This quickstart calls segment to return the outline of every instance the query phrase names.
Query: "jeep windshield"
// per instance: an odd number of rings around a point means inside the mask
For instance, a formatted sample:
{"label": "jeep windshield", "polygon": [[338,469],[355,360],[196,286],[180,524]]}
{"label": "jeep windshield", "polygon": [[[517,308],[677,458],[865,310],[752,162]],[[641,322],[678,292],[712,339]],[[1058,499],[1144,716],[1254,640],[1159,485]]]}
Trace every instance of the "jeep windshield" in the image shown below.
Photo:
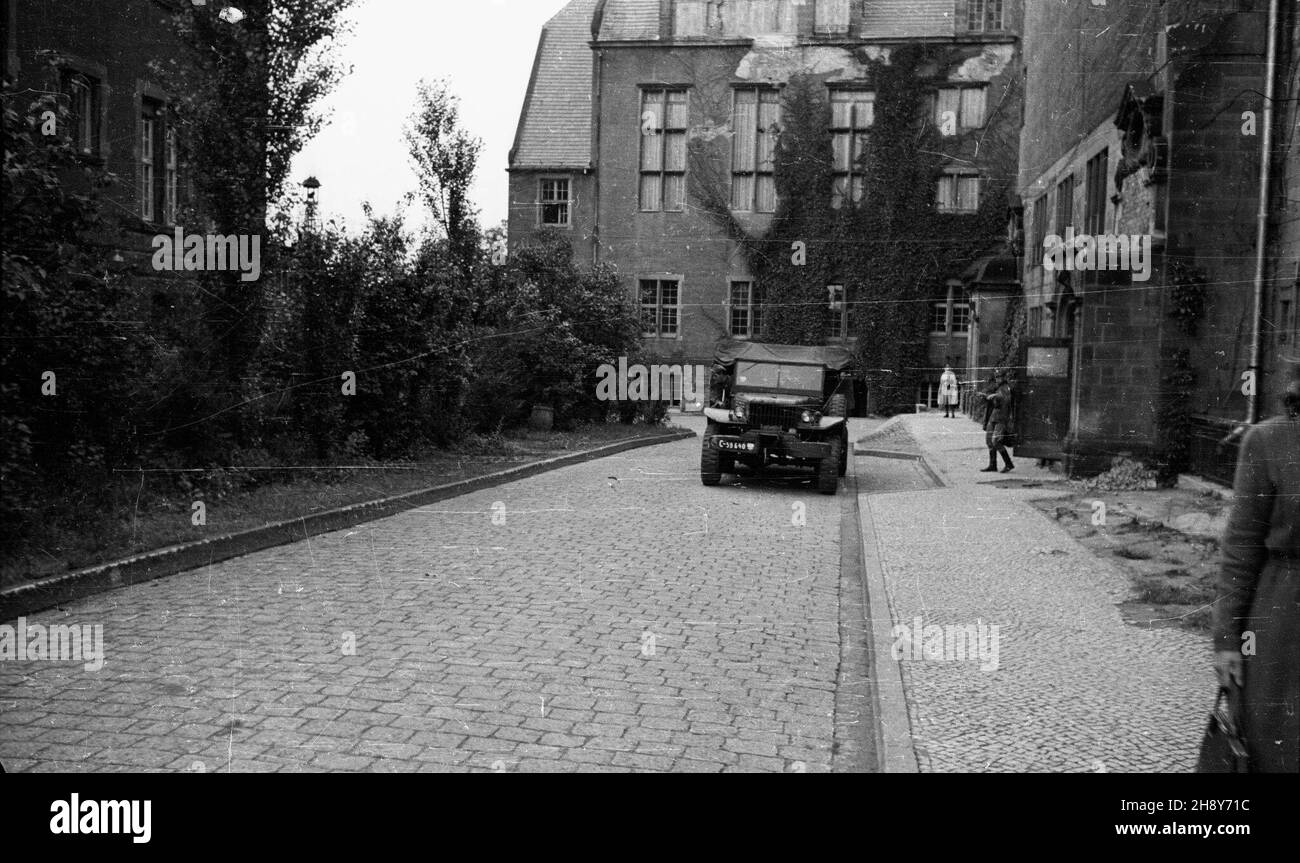
{"label": "jeep windshield", "polygon": [[780,364],[741,361],[737,362],[736,387],[760,390],[769,389],[821,393],[823,369],[818,366]]}

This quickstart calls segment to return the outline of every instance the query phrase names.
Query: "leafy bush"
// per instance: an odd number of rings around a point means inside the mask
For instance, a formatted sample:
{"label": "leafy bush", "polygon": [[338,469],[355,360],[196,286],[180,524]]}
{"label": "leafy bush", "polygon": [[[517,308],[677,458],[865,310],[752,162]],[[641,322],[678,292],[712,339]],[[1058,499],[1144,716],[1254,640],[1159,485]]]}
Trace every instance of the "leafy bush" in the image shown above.
{"label": "leafy bush", "polygon": [[116,323],[124,295],[124,281],[113,273],[104,248],[93,239],[101,223],[98,194],[115,180],[111,175],[82,164],[66,137],[41,135],[42,116],[53,111],[60,130],[69,128],[67,111],[52,96],[41,96],[20,114],[11,82],[3,82],[3,143],[5,155],[0,226],[0,273],[4,310],[0,318],[0,480],[5,490],[0,507],[0,518],[7,533],[41,494],[43,486],[56,475],[60,484],[102,475],[131,455],[137,442],[125,404],[131,404],[138,395],[141,338],[135,330]]}
{"label": "leafy bush", "polygon": [[519,383],[516,398],[527,404],[544,404],[554,408],[557,428],[570,428],[576,422],[603,416],[607,407],[596,398],[596,371],[602,363],[617,363],[619,356],[635,356],[640,342],[640,316],[613,270],[603,265],[585,271],[574,266],[570,241],[550,231],[517,252],[503,274],[509,297],[498,331],[502,341],[498,348],[514,357]]}

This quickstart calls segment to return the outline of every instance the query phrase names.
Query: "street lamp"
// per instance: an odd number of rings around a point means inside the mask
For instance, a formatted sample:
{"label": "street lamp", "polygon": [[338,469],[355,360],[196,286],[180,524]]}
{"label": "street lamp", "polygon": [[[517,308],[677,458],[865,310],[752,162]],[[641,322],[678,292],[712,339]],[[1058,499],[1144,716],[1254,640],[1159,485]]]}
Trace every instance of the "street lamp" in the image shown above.
{"label": "street lamp", "polygon": [[303,223],[303,231],[319,232],[319,221],[317,213],[318,200],[317,191],[321,185],[315,176],[310,176],[300,184],[307,190]]}

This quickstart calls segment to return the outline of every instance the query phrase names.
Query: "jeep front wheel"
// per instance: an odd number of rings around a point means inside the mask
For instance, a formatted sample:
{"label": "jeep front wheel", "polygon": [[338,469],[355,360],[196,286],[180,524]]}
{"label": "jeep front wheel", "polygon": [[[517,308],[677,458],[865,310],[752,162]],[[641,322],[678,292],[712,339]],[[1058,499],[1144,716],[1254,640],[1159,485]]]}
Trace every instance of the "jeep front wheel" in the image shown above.
{"label": "jeep front wheel", "polygon": [[710,447],[709,438],[714,435],[718,434],[718,426],[708,422],[702,442],[701,461],[701,481],[703,485],[710,486],[719,485],[721,477],[721,457],[719,451]]}
{"label": "jeep front wheel", "polygon": [[848,452],[849,450],[847,424],[842,429],[840,440],[840,455],[838,469],[838,474],[842,477],[846,475],[847,471]]}

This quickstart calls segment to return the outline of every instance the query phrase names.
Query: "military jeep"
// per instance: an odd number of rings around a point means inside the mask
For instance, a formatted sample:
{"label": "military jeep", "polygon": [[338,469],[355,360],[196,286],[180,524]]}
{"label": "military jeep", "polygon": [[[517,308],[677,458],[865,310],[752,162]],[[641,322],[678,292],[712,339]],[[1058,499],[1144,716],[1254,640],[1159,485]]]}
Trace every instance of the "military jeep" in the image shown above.
{"label": "military jeep", "polygon": [[701,454],[701,480],[704,485],[718,485],[723,473],[733,473],[738,463],[758,472],[771,465],[812,467],[816,473],[816,487],[821,494],[834,495],[838,489],[838,479],[846,473],[849,443],[846,419],[853,390],[849,368],[852,354],[840,347],[807,347],[724,340],[714,352],[714,378]]}

